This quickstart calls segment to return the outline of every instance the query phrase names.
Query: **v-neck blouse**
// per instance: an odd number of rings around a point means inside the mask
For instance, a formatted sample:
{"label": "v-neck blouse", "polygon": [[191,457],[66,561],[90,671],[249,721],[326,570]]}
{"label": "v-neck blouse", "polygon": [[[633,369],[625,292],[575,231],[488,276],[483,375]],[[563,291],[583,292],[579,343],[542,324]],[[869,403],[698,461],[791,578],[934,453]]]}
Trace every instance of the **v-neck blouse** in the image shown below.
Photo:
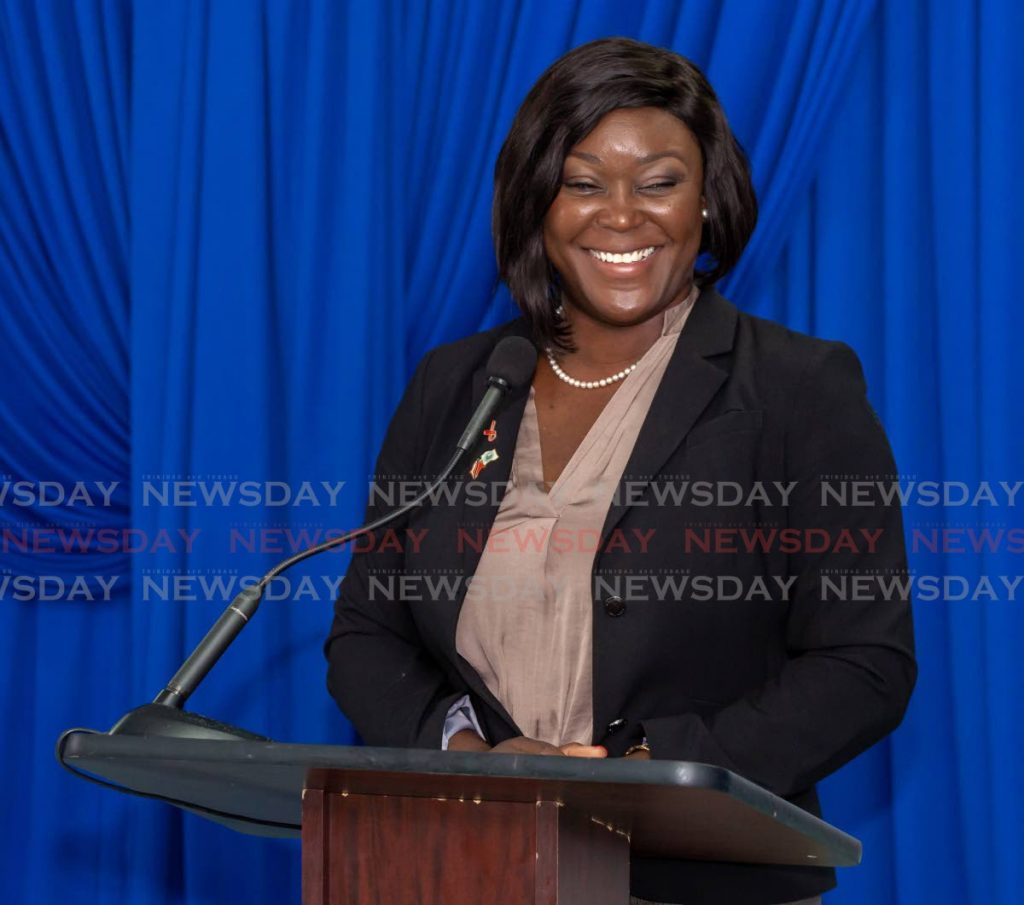
{"label": "v-neck blouse", "polygon": [[548,492],[544,491],[540,436],[532,386],[518,433],[509,483],[459,615],[455,646],[510,714],[523,735],[559,745],[571,742],[592,743],[593,725],[591,572],[606,514],[677,340],[698,295],[696,286],[685,300],[664,312],[662,333],[614,393]]}

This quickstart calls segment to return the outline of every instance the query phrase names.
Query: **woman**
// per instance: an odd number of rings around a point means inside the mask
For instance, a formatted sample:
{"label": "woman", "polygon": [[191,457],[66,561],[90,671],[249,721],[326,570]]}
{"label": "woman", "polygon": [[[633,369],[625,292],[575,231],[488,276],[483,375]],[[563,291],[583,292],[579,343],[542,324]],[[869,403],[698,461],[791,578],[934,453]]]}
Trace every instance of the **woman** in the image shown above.
{"label": "woman", "polygon": [[[845,345],[810,338],[738,311],[712,285],[735,264],[755,225],[756,207],[748,166],[712,90],[695,66],[671,52],[625,39],[606,39],[575,48],[544,73],[519,110],[496,165],[493,227],[500,270],[523,314],[517,321],[432,351],[422,360],[392,422],[378,462],[378,481],[431,476],[439,471],[484,389],[486,358],[505,335],[529,336],[542,351],[531,386],[499,410],[452,505],[420,509],[407,524],[415,543],[353,557],[328,643],[329,689],[368,744],[578,756],[620,756],[697,761],[725,766],[818,814],[815,783],[896,727],[917,676],[908,601],[885,599],[875,578],[906,572],[899,507],[842,505],[828,482],[895,474],[890,449],[867,399],[859,362]],[[643,900],[740,905],[814,900],[835,882],[831,869],[711,864],[634,857],[630,891]]]}

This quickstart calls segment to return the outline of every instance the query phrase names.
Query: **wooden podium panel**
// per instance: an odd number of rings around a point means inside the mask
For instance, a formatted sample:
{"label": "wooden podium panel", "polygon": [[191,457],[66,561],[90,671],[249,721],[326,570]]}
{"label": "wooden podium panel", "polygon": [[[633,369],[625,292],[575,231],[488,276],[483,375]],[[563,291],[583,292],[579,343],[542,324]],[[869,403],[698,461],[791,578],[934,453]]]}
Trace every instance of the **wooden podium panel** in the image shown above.
{"label": "wooden podium panel", "polygon": [[629,894],[629,838],[579,813],[552,802],[510,802],[343,794],[309,788],[303,794],[302,865],[303,905],[448,905],[460,902],[485,903],[500,901],[504,905],[626,904]]}

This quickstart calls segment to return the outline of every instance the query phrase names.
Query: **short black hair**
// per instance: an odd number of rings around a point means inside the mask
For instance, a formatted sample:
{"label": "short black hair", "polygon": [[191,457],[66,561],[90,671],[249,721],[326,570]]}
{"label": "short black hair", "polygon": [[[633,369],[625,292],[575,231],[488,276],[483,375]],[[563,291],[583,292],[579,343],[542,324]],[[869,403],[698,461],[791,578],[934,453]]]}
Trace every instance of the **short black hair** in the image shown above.
{"label": "short black hair", "polygon": [[531,89],[516,114],[495,165],[492,230],[500,278],[505,281],[539,345],[567,349],[572,348],[564,326],[554,313],[560,294],[558,275],[546,257],[543,241],[543,221],[560,188],[565,157],[611,111],[620,108],[657,107],[672,113],[690,129],[701,147],[704,171],[703,194],[708,212],[699,249],[713,265],[694,274],[698,286],[712,285],[735,265],[757,222],[757,205],[747,158],[732,132],[715,93],[698,67],[675,52],[627,38],[615,37],[593,41],[569,51],[550,66]]}

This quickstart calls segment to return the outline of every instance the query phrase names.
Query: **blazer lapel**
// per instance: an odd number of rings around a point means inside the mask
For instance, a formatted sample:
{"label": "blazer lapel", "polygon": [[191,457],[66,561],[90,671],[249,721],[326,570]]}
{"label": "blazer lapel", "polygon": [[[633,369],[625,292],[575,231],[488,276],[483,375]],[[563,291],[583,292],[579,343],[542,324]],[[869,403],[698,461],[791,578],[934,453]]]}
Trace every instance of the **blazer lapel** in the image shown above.
{"label": "blazer lapel", "polygon": [[[696,421],[728,376],[727,370],[707,360],[711,356],[729,352],[733,346],[737,321],[737,308],[710,287],[702,291],[680,335],[623,473],[623,482],[639,475],[655,475],[683,441]],[[626,502],[630,497],[621,485],[605,519],[600,548],[604,548],[609,536],[630,506]]]}

